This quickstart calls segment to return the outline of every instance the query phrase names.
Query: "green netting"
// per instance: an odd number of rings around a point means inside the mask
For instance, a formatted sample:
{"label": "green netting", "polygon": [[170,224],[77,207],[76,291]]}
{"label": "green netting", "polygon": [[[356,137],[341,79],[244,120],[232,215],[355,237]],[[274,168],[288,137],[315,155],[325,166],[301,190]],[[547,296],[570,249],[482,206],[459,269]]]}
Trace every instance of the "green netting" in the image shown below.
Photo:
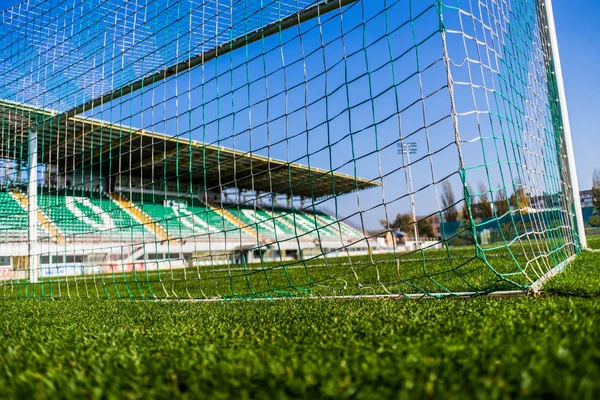
{"label": "green netting", "polygon": [[439,296],[529,289],[539,279],[567,263],[580,249],[584,232],[577,232],[572,188],[547,13],[543,0],[269,0],[205,1],[141,0],[122,2],[107,0],[28,0],[1,13],[0,36],[4,49],[0,66],[0,297],[28,297],[241,299],[290,296],[423,295]]}

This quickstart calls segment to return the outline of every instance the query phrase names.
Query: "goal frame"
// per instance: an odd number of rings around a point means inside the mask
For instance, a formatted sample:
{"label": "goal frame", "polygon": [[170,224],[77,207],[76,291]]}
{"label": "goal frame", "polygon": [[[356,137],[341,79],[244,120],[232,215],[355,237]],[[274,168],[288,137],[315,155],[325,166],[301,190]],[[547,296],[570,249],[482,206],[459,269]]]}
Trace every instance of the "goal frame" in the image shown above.
{"label": "goal frame", "polygon": [[[232,42],[196,56],[176,65],[168,67],[152,75],[131,83],[48,119],[29,129],[28,134],[27,158],[29,162],[29,182],[27,191],[28,203],[28,241],[29,279],[31,283],[39,282],[40,248],[37,235],[38,213],[37,195],[38,129],[43,129],[45,125],[53,121],[71,117],[87,111],[144,87],[194,67],[223,54],[295,25],[321,14],[354,2],[358,0],[329,0],[290,16],[274,24],[270,24],[241,38],[236,38]],[[570,194],[572,198],[572,212],[575,223],[574,230],[576,245],[583,250],[587,249],[585,226],[582,213],[573,144],[561,63],[552,4],[552,0],[535,0],[544,7],[547,26],[558,96],[555,100],[559,103],[560,117],[562,128],[560,133],[567,158],[567,175],[570,181]],[[547,278],[564,268],[564,262],[536,281],[532,286],[538,290]],[[449,68],[446,64],[450,92],[452,90]],[[456,141],[459,142],[458,133],[455,122]],[[449,56],[446,49],[444,50],[446,62]],[[453,120],[457,117],[454,108],[452,112]],[[347,296],[337,296],[343,299]]]}

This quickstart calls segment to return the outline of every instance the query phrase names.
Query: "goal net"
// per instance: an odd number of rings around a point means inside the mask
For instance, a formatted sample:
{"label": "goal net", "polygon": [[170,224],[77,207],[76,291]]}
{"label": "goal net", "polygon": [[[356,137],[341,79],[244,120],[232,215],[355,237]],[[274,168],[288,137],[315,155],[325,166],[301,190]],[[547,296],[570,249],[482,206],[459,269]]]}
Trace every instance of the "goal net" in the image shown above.
{"label": "goal net", "polygon": [[550,0],[178,0],[29,0],[1,12],[0,119],[0,297],[26,297],[243,299],[297,296],[453,296],[529,290],[560,269],[585,246],[569,133]]}

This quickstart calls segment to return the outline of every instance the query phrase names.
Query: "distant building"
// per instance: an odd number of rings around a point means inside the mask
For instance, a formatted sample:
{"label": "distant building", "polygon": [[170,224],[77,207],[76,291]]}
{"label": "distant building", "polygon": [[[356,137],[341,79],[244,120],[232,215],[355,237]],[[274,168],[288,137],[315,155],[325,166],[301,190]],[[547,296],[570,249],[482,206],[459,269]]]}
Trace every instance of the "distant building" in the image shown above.
{"label": "distant building", "polygon": [[384,230],[371,232],[367,233],[372,237],[376,237],[377,242],[379,246],[388,248],[405,247],[408,234],[404,232],[397,230]]}
{"label": "distant building", "polygon": [[593,205],[593,197],[592,190],[583,190],[585,191],[580,191],[580,196],[581,206],[584,207],[592,207]]}
{"label": "distant building", "polygon": [[534,196],[529,196],[529,208],[528,213],[536,210],[553,209],[561,208],[562,195],[559,193],[555,193],[553,194],[546,194]]}

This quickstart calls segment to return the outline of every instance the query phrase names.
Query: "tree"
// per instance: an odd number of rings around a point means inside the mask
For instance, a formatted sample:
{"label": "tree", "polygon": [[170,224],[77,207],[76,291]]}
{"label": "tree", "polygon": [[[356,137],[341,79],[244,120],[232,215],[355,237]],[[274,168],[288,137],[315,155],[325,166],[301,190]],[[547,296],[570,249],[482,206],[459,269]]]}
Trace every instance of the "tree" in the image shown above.
{"label": "tree", "polygon": [[412,233],[408,231],[413,231],[412,227],[413,223],[413,219],[411,215],[407,213],[399,213],[396,217],[394,221],[390,222],[386,220],[381,220],[380,222],[382,225],[384,227],[391,230],[396,230],[403,231],[410,235]]}
{"label": "tree", "polygon": [[443,210],[444,218],[445,222],[454,222],[458,220],[458,212],[455,207],[455,196],[450,182],[447,180],[443,182],[442,191],[441,201]]}
{"label": "tree", "polygon": [[[472,188],[468,184],[467,189],[467,193],[465,193],[465,199],[463,202],[461,210],[461,220],[459,228],[458,238],[465,244],[471,244],[475,242],[472,229],[471,220],[471,215],[475,218],[474,206],[476,208],[476,198],[472,198],[471,195],[473,192]],[[471,199],[470,204],[471,212],[470,214],[469,209],[467,206],[467,199]]]}
{"label": "tree", "polygon": [[494,208],[495,206],[497,216],[500,217],[506,214],[509,210],[509,206],[506,191],[503,187],[498,186],[498,189],[494,203]]}
{"label": "tree", "polygon": [[435,237],[433,226],[430,218],[423,218],[417,222],[417,224],[419,235],[422,239],[424,237],[431,238]]}
{"label": "tree", "polygon": [[600,215],[596,214],[593,214],[587,221],[587,225],[594,228],[600,227]]}
{"label": "tree", "polygon": [[[474,192],[469,184],[467,187],[467,190],[470,198],[470,202],[471,214],[473,218],[477,218],[477,214],[475,210],[476,206],[477,208],[476,198],[470,196]],[[462,219],[467,220],[469,220],[471,216],[470,217],[469,211],[467,207],[467,196],[466,196],[464,201],[463,202],[461,210],[461,215]]]}
{"label": "tree", "polygon": [[465,220],[469,220],[470,218],[469,212],[467,206],[467,202],[465,201],[467,200],[463,201],[461,209],[461,219]]}
{"label": "tree", "polygon": [[493,211],[492,204],[488,197],[486,185],[480,182],[479,185],[479,193],[480,191],[478,207],[476,208],[477,212],[477,217],[482,219],[493,218]]}
{"label": "tree", "polygon": [[[405,232],[409,237],[414,237],[414,225],[412,215],[408,213],[400,213],[396,216],[395,220],[388,224],[388,221],[382,219],[380,222],[382,226],[388,229],[393,230]],[[433,226],[430,218],[423,218],[417,221],[417,225],[418,231],[420,236],[427,237],[435,237]]]}
{"label": "tree", "polygon": [[531,200],[526,192],[525,188],[523,186],[519,185],[509,200],[510,205],[515,209],[520,211],[523,214],[527,212],[527,209],[531,207]]}
{"label": "tree", "polygon": [[597,212],[600,211],[600,169],[596,168],[595,168],[593,172],[592,181],[592,203],[594,207]]}

